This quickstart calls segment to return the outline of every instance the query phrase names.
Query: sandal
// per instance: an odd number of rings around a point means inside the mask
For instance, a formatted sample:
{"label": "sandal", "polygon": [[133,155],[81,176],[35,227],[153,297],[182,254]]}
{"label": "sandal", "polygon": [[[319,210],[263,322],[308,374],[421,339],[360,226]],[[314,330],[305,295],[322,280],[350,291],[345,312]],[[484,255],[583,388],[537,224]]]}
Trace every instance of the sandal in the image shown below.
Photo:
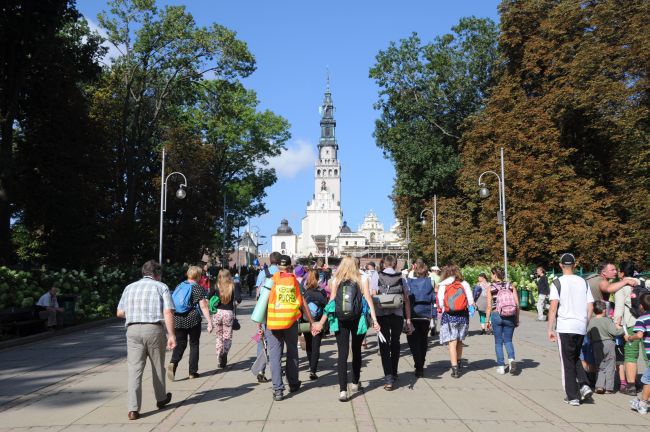
{"label": "sandal", "polygon": [[392,391],[393,389],[393,385],[391,384],[385,384],[383,388],[384,388],[384,390],[388,391]]}

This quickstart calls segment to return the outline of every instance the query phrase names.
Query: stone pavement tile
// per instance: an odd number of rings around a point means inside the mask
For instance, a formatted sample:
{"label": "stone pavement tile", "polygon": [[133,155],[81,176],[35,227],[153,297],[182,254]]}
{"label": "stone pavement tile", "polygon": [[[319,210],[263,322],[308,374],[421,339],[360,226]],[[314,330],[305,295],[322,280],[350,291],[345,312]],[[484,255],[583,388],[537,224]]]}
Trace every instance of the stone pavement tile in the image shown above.
{"label": "stone pavement tile", "polygon": [[378,432],[393,432],[399,429],[410,432],[429,432],[433,431],[456,432],[471,432],[471,429],[466,426],[461,420],[422,419],[390,418],[375,418],[374,423],[375,427]]}
{"label": "stone pavement tile", "polygon": [[[354,421],[347,419],[338,419],[322,418],[320,419],[310,419],[292,420],[276,421],[269,419],[264,426],[264,432],[303,432],[307,431],[314,432],[330,432],[334,431],[339,432],[358,431]],[[311,408],[312,413],[315,413],[313,405]]]}
{"label": "stone pavement tile", "polygon": [[[650,418],[647,416],[642,416],[630,410],[628,405],[620,406],[594,398],[594,403],[585,403],[578,407],[570,406],[563,401],[564,397],[564,393],[560,387],[554,391],[541,391],[532,390],[527,392],[526,396],[565,421],[571,423],[578,423],[583,422],[587,419],[591,422],[595,423],[629,425],[639,425],[644,424],[650,427]],[[613,398],[618,395],[612,395]],[[526,420],[532,420],[527,417]]]}
{"label": "stone pavement tile", "polygon": [[[464,420],[464,423],[469,427],[472,432],[494,432],[507,430],[514,431],[549,432],[556,432],[565,431],[567,425],[563,423],[557,424],[545,421],[538,422],[526,421],[507,421],[485,420]],[[568,430],[576,430],[571,428]]]}
{"label": "stone pavement tile", "polygon": [[0,428],[0,432],[58,432],[62,430],[65,426],[45,426],[41,427],[29,427],[7,428],[3,428],[5,427]]}
{"label": "stone pavement tile", "polygon": [[[201,419],[190,423],[182,423],[178,424],[173,427],[173,432],[189,432],[212,431],[226,430],[229,432],[261,432],[264,428],[265,422],[261,420],[253,421],[225,421],[223,420],[211,422],[205,422]],[[283,431],[287,432],[289,430],[286,429]],[[304,429],[300,432],[306,432]]]}
{"label": "stone pavement tile", "polygon": [[182,422],[196,421],[209,422],[218,422],[224,419],[225,412],[229,421],[251,421],[256,420],[263,421],[267,418],[272,400],[270,393],[267,397],[262,397],[258,394],[248,394],[237,396],[230,394],[220,393],[215,390],[211,390],[204,394],[200,393],[198,396],[203,398],[197,400],[188,406],[188,411],[184,414]]}
{"label": "stone pavement tile", "polygon": [[[436,392],[449,407],[462,419],[493,420],[518,420],[524,418],[529,421],[544,421],[544,419],[517,400],[513,400],[508,394],[499,389],[493,388],[486,383],[485,387],[481,389],[474,389],[470,393],[459,391],[455,389],[436,389]],[[468,399],[471,399],[471,403],[468,403]]]}
{"label": "stone pavement tile", "polygon": [[132,421],[127,424],[109,424],[101,425],[97,424],[91,425],[74,424],[64,428],[59,432],[147,432],[153,430],[155,426],[150,423],[142,423],[139,421]]}
{"label": "stone pavement tile", "polygon": [[68,391],[80,391],[84,392],[89,391],[97,391],[99,390],[109,392],[122,391],[126,391],[127,377],[124,373],[117,371],[109,370],[111,371],[103,371],[102,373],[92,374],[70,383],[63,387]]}
{"label": "stone pavement tile", "polygon": [[[111,399],[110,402],[99,407],[83,416],[76,419],[73,424],[97,425],[108,424],[130,424],[134,422],[127,419],[128,414],[126,393],[122,393],[120,397]],[[172,401],[165,409],[159,410],[155,405],[153,390],[148,391],[143,391],[143,404],[140,412],[141,416],[137,423],[157,424],[164,420],[172,411],[177,406],[183,401],[190,396],[190,392],[173,392]],[[120,401],[119,406],[116,402],[116,399]]]}
{"label": "stone pavement tile", "polygon": [[648,425],[625,425],[605,424],[583,423],[575,423],[573,424],[579,431],[586,432],[646,432],[650,429]]}
{"label": "stone pavement tile", "polygon": [[299,395],[278,402],[274,402],[269,410],[268,421],[297,420],[311,420],[315,418],[326,419],[345,419],[352,420],[354,417],[351,403],[343,403],[333,398],[324,399],[317,404],[300,400]]}
{"label": "stone pavement tile", "polygon": [[61,392],[55,394],[49,395],[30,404],[17,407],[11,409],[0,413],[0,424],[4,426],[16,427],[37,426],[66,425],[72,423],[77,419],[89,413],[105,403],[112,395],[112,393],[105,394],[98,392],[77,392],[65,393]]}

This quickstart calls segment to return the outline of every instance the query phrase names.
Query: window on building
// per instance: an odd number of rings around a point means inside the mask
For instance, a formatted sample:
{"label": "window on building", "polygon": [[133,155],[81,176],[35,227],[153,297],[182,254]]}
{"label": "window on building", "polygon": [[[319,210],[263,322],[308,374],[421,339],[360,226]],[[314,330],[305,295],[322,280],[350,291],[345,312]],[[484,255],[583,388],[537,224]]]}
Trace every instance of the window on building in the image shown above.
{"label": "window on building", "polygon": [[347,240],[345,243],[346,247],[349,243]]}
{"label": "window on building", "polygon": [[357,241],[356,242],[355,240],[354,245],[357,246]]}
{"label": "window on building", "polygon": [[281,249],[284,249],[282,250],[286,249],[286,242],[282,242],[281,245]]}
{"label": "window on building", "polygon": [[337,176],[338,175],[338,171],[336,168],[334,171],[334,175]]}
{"label": "window on building", "polygon": [[321,176],[321,171],[319,168],[317,171],[317,176]]}

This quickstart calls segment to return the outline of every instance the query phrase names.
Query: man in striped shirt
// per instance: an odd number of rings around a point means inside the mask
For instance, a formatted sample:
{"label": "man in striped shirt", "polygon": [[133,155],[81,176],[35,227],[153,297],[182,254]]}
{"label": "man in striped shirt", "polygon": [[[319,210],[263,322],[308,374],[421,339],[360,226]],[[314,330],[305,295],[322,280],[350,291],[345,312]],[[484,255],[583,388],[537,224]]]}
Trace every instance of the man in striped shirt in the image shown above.
{"label": "man in striped shirt", "polygon": [[152,380],[158,408],[161,409],[171,401],[171,393],[166,393],[165,370],[164,366],[165,354],[165,347],[171,351],[176,345],[173,316],[174,310],[174,304],[167,286],[161,282],[161,265],[154,260],[149,260],[142,267],[142,279],[127,286],[124,291],[117,308],[117,317],[126,319],[127,354],[128,370],[128,418],[133,421],[139,418],[142,396],[142,377],[147,358],[151,360],[152,370]]}

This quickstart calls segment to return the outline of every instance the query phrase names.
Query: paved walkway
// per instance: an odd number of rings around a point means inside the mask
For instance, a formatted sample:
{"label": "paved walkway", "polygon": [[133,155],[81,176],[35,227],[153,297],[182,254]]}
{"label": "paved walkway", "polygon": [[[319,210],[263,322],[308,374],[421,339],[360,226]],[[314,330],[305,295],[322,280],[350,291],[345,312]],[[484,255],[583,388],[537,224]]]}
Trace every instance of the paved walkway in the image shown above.
{"label": "paved walkway", "polygon": [[212,335],[202,334],[200,370],[203,377],[192,380],[184,378],[187,372],[187,352],[178,370],[178,381],[167,384],[173,395],[172,403],[162,411],[156,410],[148,367],[145,375],[142,417],[137,421],[128,421],[126,413],[126,353],[124,328],[118,324],[66,335],[0,352],[0,431],[170,431],[204,431],[227,427],[227,431],[388,431],[403,427],[411,431],[427,430],[464,431],[645,431],[650,430],[650,415],[642,416],[628,409],[628,395],[594,395],[594,402],[576,408],[564,404],[556,346],[545,340],[545,323],[535,322],[532,314],[526,313],[516,334],[515,344],[522,371],[519,376],[495,375],[493,337],[478,335],[475,319],[464,356],[469,360],[469,367],[460,379],[450,378],[447,349],[436,344],[429,351],[424,379],[415,380],[410,354],[404,337],[398,389],[389,393],[382,389],[380,360],[375,337],[369,337],[369,348],[363,352],[362,382],[365,387],[364,393],[356,395],[350,403],[339,403],[335,367],[335,341],[332,335],[324,340],[319,381],[309,382],[303,350],[301,361],[302,390],[281,402],[272,402],[271,384],[258,384],[248,369],[255,356],[255,345],[250,341],[255,326],[247,317],[253,304],[246,300],[240,310],[242,330],[236,332],[227,370],[217,370]]}

